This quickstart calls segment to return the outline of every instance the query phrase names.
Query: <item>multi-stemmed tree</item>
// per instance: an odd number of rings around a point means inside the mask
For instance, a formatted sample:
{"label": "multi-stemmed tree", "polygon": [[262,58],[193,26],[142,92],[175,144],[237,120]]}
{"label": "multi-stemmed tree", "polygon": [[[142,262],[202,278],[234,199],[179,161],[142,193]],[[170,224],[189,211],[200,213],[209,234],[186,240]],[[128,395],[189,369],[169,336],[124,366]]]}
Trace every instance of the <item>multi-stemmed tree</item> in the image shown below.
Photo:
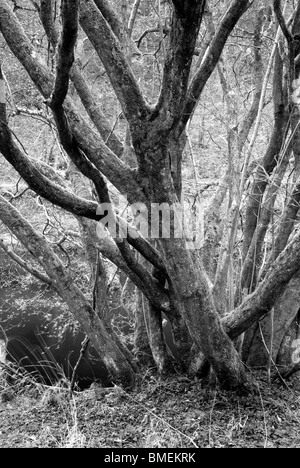
{"label": "multi-stemmed tree", "polygon": [[[132,32],[141,1],[129,2],[133,9],[127,19],[127,1],[121,2],[122,22],[109,0],[50,0],[32,1],[49,42],[49,53],[56,64],[55,72],[27,36],[8,0],[0,0],[0,30],[7,44],[43,97],[44,105],[51,110],[61,144],[77,173],[73,170],[73,185],[67,182],[52,168],[27,156],[10,128],[7,116],[4,77],[0,73],[0,151],[35,193],[75,216],[79,222],[96,285],[93,303],[88,301],[43,236],[35,231],[28,221],[4,197],[0,195],[0,219],[22,243],[42,267],[46,280],[66,302],[114,378],[126,385],[132,385],[136,362],[105,320],[105,299],[102,293],[99,252],[125,272],[139,291],[136,312],[136,349],[138,357],[149,345],[158,370],[163,373],[169,365],[162,324],[163,312],[170,321],[181,369],[206,373],[209,364],[221,385],[228,389],[247,391],[253,386],[233,341],[273,308],[286,286],[297,272],[300,258],[300,238],[296,234],[287,246],[291,229],[260,277],[256,274],[261,265],[261,249],[271,218],[272,207],[262,204],[269,176],[279,164],[279,157],[291,124],[296,139],[298,135],[298,120],[292,98],[292,83],[298,72],[298,42],[295,38],[299,21],[299,6],[292,13],[290,24],[286,24],[279,1],[275,1],[275,13],[288,44],[288,55],[284,58],[285,44],[279,28],[264,81],[262,51],[263,27],[269,13],[259,1],[232,0],[217,25],[206,0],[172,0],[158,3],[161,80],[156,80],[157,99],[150,102],[142,91],[141,76],[135,75],[133,59],[142,55],[138,49],[143,39],[133,42]],[[254,53],[253,77],[255,86],[253,103],[246,116],[228,129],[229,168],[221,182],[205,216],[207,226],[201,248],[191,249],[185,236],[176,236],[176,212],[170,227],[170,235],[148,240],[115,209],[109,215],[123,236],[114,236],[98,224],[105,214],[101,207],[112,203],[110,188],[126,197],[139,219],[151,211],[153,204],[170,207],[180,206],[182,191],[182,161],[187,127],[194,114],[208,80],[217,67],[228,113],[228,121],[233,122],[232,105],[233,97],[230,75],[226,76],[222,53],[232,31],[247,11],[251,13]],[[236,241],[255,133],[247,149],[241,176],[237,179],[234,167],[240,160],[253,124],[259,124],[269,77],[274,67],[274,130],[269,147],[257,170],[247,208],[244,232],[242,287],[238,284],[235,300],[228,300],[228,278]],[[84,34],[101,61],[126,121],[124,142],[114,133],[85,78],[81,64],[75,57]],[[229,189],[231,203],[223,243],[219,248],[220,207]],[[74,88],[85,110],[83,114],[74,95]],[[212,265],[218,252],[220,256],[217,269]],[[296,142],[293,148],[298,167],[298,152]],[[87,178],[92,182],[93,192],[85,182]],[[286,151],[280,161],[288,157]],[[170,20],[163,23],[164,15]]]}

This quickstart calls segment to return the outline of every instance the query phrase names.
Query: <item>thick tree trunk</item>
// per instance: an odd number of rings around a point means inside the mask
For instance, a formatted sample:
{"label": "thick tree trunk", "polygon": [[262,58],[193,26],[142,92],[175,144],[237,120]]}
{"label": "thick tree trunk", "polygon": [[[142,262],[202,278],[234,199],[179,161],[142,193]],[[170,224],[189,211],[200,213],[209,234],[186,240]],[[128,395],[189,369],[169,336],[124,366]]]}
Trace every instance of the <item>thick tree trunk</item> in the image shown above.
{"label": "thick tree trunk", "polygon": [[194,345],[183,318],[179,313],[180,312],[174,308],[172,314],[169,314],[169,318],[171,326],[172,338],[176,349],[175,354],[175,358],[180,367],[183,371],[187,371],[195,375],[199,368],[196,363],[195,355],[199,354],[198,347],[194,354]]}
{"label": "thick tree trunk", "polygon": [[143,307],[144,313],[147,318],[148,328],[148,335],[149,343],[153,358],[159,373],[162,374],[166,372],[168,368],[168,358],[166,345],[164,337],[162,322],[162,316],[161,311],[150,305],[148,301],[144,297],[143,303]]}
{"label": "thick tree trunk", "polygon": [[187,326],[189,332],[193,340],[210,363],[217,377],[220,384],[223,388],[237,390],[235,391],[246,392],[250,390],[250,379],[247,375],[245,369],[233,344],[224,331],[221,324],[219,316],[215,309],[211,292],[203,271],[199,260],[195,262],[196,253],[193,259],[191,253],[185,250],[184,241],[171,240],[163,245],[165,255],[168,260],[168,269],[173,292],[172,299],[175,298],[177,308],[180,303],[182,316]]}
{"label": "thick tree trunk", "polygon": [[[222,328],[220,318],[215,308],[211,291],[200,258],[199,250],[194,251],[188,250],[184,234],[182,239],[175,239],[175,221],[170,226],[170,238],[160,238],[158,242],[159,248],[165,261],[169,286],[171,307],[180,313],[187,327],[189,333],[193,341],[203,353],[210,363],[222,387],[242,392],[249,391],[251,384],[240,358],[231,341]],[[169,138],[161,130],[164,124],[158,120],[155,124],[143,129],[144,134],[153,137],[141,139],[135,132],[133,141],[139,162],[142,174],[147,173],[149,182],[145,188],[147,196],[151,203],[166,204],[170,207],[179,202],[173,182],[173,173],[168,144]],[[153,227],[161,231],[162,226],[160,221],[158,226]],[[152,217],[151,222],[155,222]]]}

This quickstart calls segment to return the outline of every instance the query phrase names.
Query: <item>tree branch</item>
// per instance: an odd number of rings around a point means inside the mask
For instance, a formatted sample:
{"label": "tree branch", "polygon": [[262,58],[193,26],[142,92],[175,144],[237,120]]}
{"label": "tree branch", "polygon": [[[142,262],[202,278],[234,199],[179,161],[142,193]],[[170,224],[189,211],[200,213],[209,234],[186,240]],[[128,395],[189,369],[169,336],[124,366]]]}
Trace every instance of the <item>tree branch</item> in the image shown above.
{"label": "tree branch", "polygon": [[53,16],[54,8],[54,0],[40,0],[40,7],[38,10],[42,23],[50,43],[55,49],[59,40],[59,34],[55,24]]}
{"label": "tree branch", "polygon": [[45,275],[35,268],[33,266],[29,265],[27,260],[25,261],[12,250],[12,248],[7,245],[0,239],[0,246],[7,254],[10,258],[25,270],[33,276],[44,283],[52,287],[54,287],[55,286],[49,277]]}
{"label": "tree branch", "polygon": [[4,77],[2,72],[1,61],[0,63],[0,107],[0,118],[5,118],[5,122],[6,120],[6,89]]}
{"label": "tree branch", "polygon": [[[123,153],[123,145],[121,142],[112,130],[110,124],[93,97],[93,96],[87,83],[82,74],[78,63],[74,63],[70,72],[70,77],[73,83],[83,105],[92,121],[108,147],[119,157],[121,157]],[[55,50],[59,40],[59,31],[55,24],[53,16],[53,0],[42,0],[39,13],[41,21],[49,41]]]}
{"label": "tree branch", "polygon": [[210,45],[200,67],[193,78],[188,91],[188,95],[185,102],[179,127],[180,134],[182,133],[196,106],[203,90],[208,80],[216,66],[222,53],[223,49],[230,34],[239,20],[252,3],[252,0],[233,0],[226,13],[215,36]]}
{"label": "tree branch", "polygon": [[[273,216],[275,202],[280,189],[285,172],[289,162],[290,152],[288,150],[282,157],[278,166],[277,172],[266,194],[264,203],[261,206],[255,234],[252,239],[248,252],[243,264],[241,276],[241,284],[242,290],[246,288],[252,292],[255,288],[258,280],[258,272],[262,262],[263,252],[263,243]],[[274,250],[270,253],[268,264],[272,263],[279,254],[286,246],[289,234],[283,247],[277,255],[275,255]],[[268,272],[267,265],[264,271]]]}
{"label": "tree branch", "polygon": [[285,21],[281,8],[281,0],[274,0],[273,4],[274,6],[274,11],[280,27],[288,43],[289,44],[293,44],[293,36],[289,30]]}
{"label": "tree branch", "polygon": [[253,47],[254,51],[254,82],[255,88],[253,92],[254,93],[251,107],[239,127],[238,142],[238,154],[241,155],[243,149],[252,127],[258,114],[261,97],[263,89],[264,76],[264,72],[262,50],[262,33],[264,22],[264,15],[265,7],[262,7],[257,13],[254,31]]}
{"label": "tree branch", "polygon": [[[0,136],[2,137],[0,143],[0,149],[8,160],[18,171],[31,188],[45,198],[63,208],[78,216],[85,216],[91,219],[99,219],[102,217],[97,215],[97,204],[76,197],[59,186],[53,183],[39,172],[38,168],[20,151],[13,141],[6,121],[5,112],[5,104],[0,104]],[[110,203],[107,187],[102,175],[85,157],[80,151],[69,130],[62,107],[59,109],[55,109],[54,114],[62,143],[66,151],[77,167],[83,174],[94,182],[98,195],[100,203]],[[163,263],[158,253],[146,240],[132,232],[133,228],[125,226],[132,244],[136,247],[141,254],[158,268],[164,269]],[[134,262],[128,255],[129,250],[118,242],[121,248],[121,252],[126,254],[125,259],[131,266]],[[142,273],[146,279],[149,289],[151,277],[147,270],[137,270],[137,266],[134,267],[138,274]],[[124,220],[122,220],[122,226],[124,227]],[[78,211],[84,209],[86,212]]]}
{"label": "tree branch", "polygon": [[[257,224],[259,217],[259,212],[261,204],[268,182],[268,176],[272,173],[278,162],[278,156],[280,153],[285,136],[289,126],[289,114],[287,110],[286,90],[283,86],[283,62],[277,47],[275,58],[273,84],[274,116],[274,126],[267,150],[260,165],[258,166],[252,186],[250,195],[246,209],[244,228],[243,253],[244,260],[247,255]],[[269,81],[265,81],[266,85]]]}
{"label": "tree branch", "polygon": [[[92,180],[96,189],[100,203],[111,204],[107,186],[102,174],[89,162],[81,152],[69,129],[62,105],[60,107],[53,110],[61,141],[65,150],[82,174]],[[151,284],[154,280],[149,273],[135,258],[126,239],[115,238],[115,242],[129,267],[145,282],[148,283],[148,286],[151,290]],[[147,258],[150,262],[154,261],[155,266],[165,272],[163,263],[155,249],[145,240],[140,236],[135,236],[127,225],[122,219],[122,224],[126,229],[126,233],[131,239],[131,243],[138,247],[139,252]],[[115,218],[116,225],[120,224],[118,218]]]}
{"label": "tree branch", "polygon": [[[6,121],[5,104],[0,104],[0,111],[0,149],[8,160],[19,172],[30,187],[33,190],[51,202],[78,216],[85,216],[91,219],[99,219],[102,217],[97,215],[97,204],[85,200],[75,196],[60,186],[53,183],[39,171],[37,166],[30,161],[19,149],[14,143]],[[80,151],[75,140],[72,137],[62,107],[59,109],[55,109],[54,114],[61,140],[65,150],[78,168],[84,175],[94,182],[98,195],[100,203],[110,203],[107,187],[102,175],[85,157]],[[145,258],[152,262],[157,268],[164,269],[163,263],[157,251],[145,240],[141,236],[137,236],[133,229],[125,226],[126,232],[128,231],[130,241]],[[149,286],[149,275],[146,270],[148,284]],[[122,219],[122,225],[124,228],[124,222]],[[132,258],[128,261],[132,264]]]}
{"label": "tree branch", "polygon": [[[125,259],[121,254],[120,251],[109,235],[102,228],[99,224],[97,230],[98,235],[93,237],[96,246],[102,254],[124,272],[145,296],[154,306],[167,313],[171,312],[170,300],[168,291],[161,287],[158,281],[155,280],[148,270],[144,269],[139,269],[139,271],[133,271],[130,267]],[[98,230],[101,229],[101,234]]]}
{"label": "tree branch", "polygon": [[291,28],[293,36],[294,36],[297,34],[299,34],[300,18],[300,1],[298,1],[298,3],[294,13],[294,17],[293,19]]}
{"label": "tree branch", "polygon": [[295,76],[295,54],[294,39],[293,35],[289,30],[284,18],[281,8],[281,0],[274,0],[274,11],[280,27],[287,41],[289,53],[289,70],[288,70],[290,82],[290,90],[292,90],[292,84],[294,80]]}
{"label": "tree branch", "polygon": [[61,13],[63,29],[59,46],[59,55],[57,69],[57,74],[53,93],[50,106],[53,109],[60,107],[63,103],[68,93],[70,72],[72,66],[74,61],[74,50],[77,38],[78,30],[78,20],[79,16],[78,14],[79,0],[62,0]]}
{"label": "tree branch", "polygon": [[[156,293],[160,290],[160,296],[162,291],[165,291],[164,288],[160,287],[159,284],[147,269],[144,265],[141,264],[137,258],[135,258],[134,252],[130,247],[126,239],[115,239],[116,244],[120,252],[126,263],[132,272],[140,278],[143,283],[149,291],[152,298],[151,301],[152,303]],[[159,307],[161,307],[161,303]]]}
{"label": "tree branch", "polygon": [[127,60],[122,50],[122,47],[103,16],[92,0],[87,0],[80,3],[80,24],[92,43],[96,51],[106,70],[122,108],[124,114],[129,123],[134,126],[141,125],[142,121],[150,116],[151,109],[146,102]]}
{"label": "tree branch", "polygon": [[123,38],[123,26],[115,12],[111,7],[108,1],[106,0],[94,0],[94,2],[101,13],[107,22],[117,38],[122,42]]}
{"label": "tree branch", "polygon": [[[88,201],[75,196],[70,192],[64,189],[59,185],[51,181],[40,172],[36,165],[32,163],[28,157],[20,150],[13,140],[12,135],[7,123],[6,114],[6,104],[0,102],[0,151],[10,164],[18,171],[30,188],[40,195],[66,210],[78,216],[85,216],[95,220],[100,219],[97,213],[97,203]],[[0,74],[0,82],[2,81]]]}
{"label": "tree branch", "polygon": [[7,160],[19,173],[31,189],[44,198],[71,213],[77,216],[83,216],[91,219],[98,220],[101,218],[97,214],[97,210],[98,204],[92,201],[87,201],[76,196],[69,191],[64,189],[44,176],[30,160],[17,146],[13,141],[10,135],[4,138],[3,125],[0,123],[0,135],[1,139],[0,144],[0,151]]}
{"label": "tree branch", "polygon": [[[110,181],[119,190],[128,194],[131,199],[138,201],[142,201],[142,189],[136,181],[132,170],[125,164],[106,146],[101,138],[88,124],[77,111],[74,106],[73,102],[68,96],[64,102],[64,106],[70,127],[78,143],[88,157],[96,166]],[[54,77],[43,61],[37,54],[31,43],[28,39],[14,14],[5,0],[0,0],[0,29],[8,45],[13,53],[24,67],[35,85],[46,99],[50,98],[54,85]]]}
{"label": "tree branch", "polygon": [[170,120],[169,125],[173,126],[173,121],[180,119],[183,104],[186,96],[190,71],[196,43],[204,11],[205,0],[200,1],[184,2],[180,1],[174,2],[175,8],[172,17],[172,22],[169,37],[169,43],[167,56],[165,61],[164,72],[161,91],[157,106],[154,112],[157,112],[164,108],[163,116],[164,120],[167,113],[173,117]]}
{"label": "tree branch", "polygon": [[121,217],[117,216],[118,223],[125,232],[127,232],[127,237],[128,243],[134,247],[137,252],[138,252],[156,268],[166,276],[167,276],[167,273],[164,262],[160,254],[146,239],[142,237],[138,230],[132,226],[127,224]]}
{"label": "tree branch", "polygon": [[286,286],[295,274],[299,271],[300,259],[300,234],[299,232],[271,266],[268,273],[262,282],[258,285],[257,289],[242,302],[242,304],[222,319],[222,323],[226,331],[232,339],[236,338],[240,335],[256,322],[270,312]]}
{"label": "tree branch", "polygon": [[123,154],[124,148],[122,143],[114,132],[113,132],[110,124],[100,107],[96,102],[85,79],[82,74],[76,62],[72,68],[70,75],[72,81],[83,105],[88,114],[108,148],[117,156],[121,158]]}
{"label": "tree branch", "polygon": [[55,169],[46,163],[40,160],[36,160],[36,159],[30,157],[28,159],[33,166],[45,177],[56,184],[61,187],[65,190],[68,190],[68,185],[66,180],[62,177],[59,174]]}
{"label": "tree branch", "polygon": [[274,250],[271,255],[271,257],[266,267],[265,271],[268,271],[267,266],[271,264],[273,260],[277,258],[279,254],[283,251],[286,246],[294,228],[296,220],[296,218],[300,208],[300,180],[298,180],[288,201],[284,209],[277,232],[276,237],[274,243]]}
{"label": "tree branch", "polygon": [[128,31],[129,37],[131,37],[133,32],[134,25],[137,15],[141,0],[135,0],[133,5],[132,8],[128,24]]}

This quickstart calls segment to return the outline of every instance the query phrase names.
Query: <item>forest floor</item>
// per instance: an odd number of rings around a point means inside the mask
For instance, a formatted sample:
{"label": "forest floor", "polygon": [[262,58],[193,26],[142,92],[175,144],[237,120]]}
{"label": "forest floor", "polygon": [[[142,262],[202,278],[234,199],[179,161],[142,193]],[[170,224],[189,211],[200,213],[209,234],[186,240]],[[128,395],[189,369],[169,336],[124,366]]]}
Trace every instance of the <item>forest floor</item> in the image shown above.
{"label": "forest floor", "polygon": [[67,389],[28,384],[21,390],[15,392],[10,388],[0,391],[0,448],[31,448],[35,447],[70,448],[197,448],[300,448],[300,392],[294,391],[286,385],[275,383],[269,385],[265,375],[258,374],[259,390],[257,394],[246,397],[242,397],[216,389],[202,388],[201,382],[182,377],[160,379],[150,375],[145,376],[133,392],[127,393],[117,386],[104,391],[94,383],[90,389],[75,394],[70,398]]}

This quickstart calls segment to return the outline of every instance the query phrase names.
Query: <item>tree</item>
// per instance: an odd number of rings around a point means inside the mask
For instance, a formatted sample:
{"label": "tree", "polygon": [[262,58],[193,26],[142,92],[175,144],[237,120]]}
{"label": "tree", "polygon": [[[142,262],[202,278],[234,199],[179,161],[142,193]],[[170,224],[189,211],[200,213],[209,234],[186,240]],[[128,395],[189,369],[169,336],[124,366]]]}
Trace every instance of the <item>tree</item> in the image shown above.
{"label": "tree", "polygon": [[[122,2],[123,23],[114,10],[113,3],[106,0],[62,1],[60,17],[62,26],[60,32],[56,1],[33,2],[49,41],[52,59],[56,51],[56,69],[55,74],[30,41],[8,1],[0,0],[0,29],[7,44],[43,97],[45,105],[51,110],[63,149],[80,173],[92,182],[96,196],[90,193],[74,193],[53,169],[29,158],[16,140],[7,119],[3,74],[0,83],[0,151],[34,192],[80,219],[89,244],[97,255],[89,257],[93,263],[99,252],[124,271],[142,294],[145,314],[135,313],[141,331],[147,324],[150,348],[159,371],[164,372],[168,365],[162,325],[162,312],[170,319],[181,366],[196,372],[207,370],[207,361],[223,388],[245,392],[252,388],[251,380],[232,341],[270,311],[293,276],[298,271],[300,238],[297,234],[288,246],[283,245],[256,288],[249,288],[249,295],[236,304],[231,300],[225,310],[228,314],[222,317],[222,303],[227,300],[227,278],[236,241],[241,206],[250,158],[251,148],[244,162],[244,168],[239,183],[234,183],[234,155],[241,154],[264,99],[260,67],[262,60],[259,50],[262,39],[263,18],[268,17],[264,9],[262,18],[254,14],[256,3],[249,0],[232,0],[216,28],[208,2],[176,0],[164,3],[165,26],[163,22],[162,2],[158,2],[160,22],[158,26],[159,46],[162,52],[157,65],[163,69],[156,84],[158,99],[148,102],[133,71],[133,56],[140,57],[136,45],[140,45],[143,38],[133,43],[132,32],[140,2],[134,1],[128,21],[127,2]],[[207,227],[202,249],[192,249],[184,236],[176,236],[177,221],[182,212],[174,210],[169,236],[149,240],[114,209],[107,183],[114,187],[115,192],[126,196],[141,226],[143,217],[152,224],[146,215],[155,206],[179,207],[182,193],[182,165],[183,151],[188,137],[187,130],[207,82],[217,67],[226,102],[229,121],[234,122],[232,90],[227,87],[230,80],[221,57],[230,34],[248,10],[256,17],[254,35],[255,65],[254,70],[256,79],[253,105],[237,130],[232,124],[227,135],[229,146],[229,169],[218,189],[206,215]],[[2,195],[0,199],[0,219],[26,247],[46,273],[48,281],[67,303],[115,379],[130,387],[134,379],[134,361],[105,320],[98,301],[92,304],[84,296],[47,243]],[[126,136],[123,144],[96,103],[79,61],[74,61],[76,44],[82,44],[83,31],[99,57],[126,120]],[[275,99],[275,124],[274,135],[262,164],[264,174],[272,172],[276,164],[276,155],[285,135],[284,131],[288,117],[281,99],[284,90]],[[246,215],[246,239],[244,243],[245,264],[257,217],[265,184],[258,171]],[[230,222],[224,229],[224,240],[216,275],[212,278],[211,266],[219,240],[210,229],[220,215],[220,207],[229,189]],[[107,218],[124,236],[109,234],[102,224]],[[71,81],[90,120],[85,118],[70,90]],[[275,40],[274,51],[280,78],[283,66],[278,44]],[[274,88],[282,85],[274,73]],[[292,19],[297,23],[299,6]],[[158,233],[164,228],[160,218]],[[204,32],[208,39],[201,42]],[[215,282],[212,289],[209,277]]]}

